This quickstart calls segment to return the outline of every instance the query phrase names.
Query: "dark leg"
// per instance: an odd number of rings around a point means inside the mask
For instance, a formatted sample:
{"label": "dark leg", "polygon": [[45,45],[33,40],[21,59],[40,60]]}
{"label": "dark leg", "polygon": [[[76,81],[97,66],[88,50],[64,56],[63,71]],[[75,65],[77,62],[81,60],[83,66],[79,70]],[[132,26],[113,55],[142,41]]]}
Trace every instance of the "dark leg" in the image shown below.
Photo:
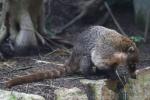
{"label": "dark leg", "polygon": [[116,74],[115,69],[96,69],[96,75],[101,76],[105,78],[111,79],[115,80],[114,79],[116,80],[117,79],[117,75]]}
{"label": "dark leg", "polygon": [[92,63],[91,65],[91,60],[89,56],[83,56],[80,61],[80,70],[83,75],[88,76],[92,74],[92,65],[91,67]]}

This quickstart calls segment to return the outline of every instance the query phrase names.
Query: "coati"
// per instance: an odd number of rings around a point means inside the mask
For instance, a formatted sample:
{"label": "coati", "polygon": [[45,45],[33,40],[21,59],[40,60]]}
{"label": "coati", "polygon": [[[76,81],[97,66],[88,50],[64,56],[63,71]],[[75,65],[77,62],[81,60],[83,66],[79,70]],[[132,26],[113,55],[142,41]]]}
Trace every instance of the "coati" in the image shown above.
{"label": "coati", "polygon": [[136,64],[138,61],[138,50],[134,42],[133,42],[127,37],[120,34],[114,30],[110,29],[100,26],[91,26],[83,31],[79,35],[77,39],[77,43],[74,46],[72,54],[69,59],[67,63],[63,66],[59,66],[48,71],[40,72],[29,75],[18,77],[13,79],[6,82],[7,87],[11,87],[17,85],[26,83],[38,81],[46,79],[51,79],[55,78],[60,77],[67,74],[71,74],[77,71],[78,70],[80,70],[82,74],[87,75],[91,73],[92,71],[92,63],[98,69],[114,69],[114,70],[119,66],[121,65],[128,66],[127,68],[131,76],[135,76]]}

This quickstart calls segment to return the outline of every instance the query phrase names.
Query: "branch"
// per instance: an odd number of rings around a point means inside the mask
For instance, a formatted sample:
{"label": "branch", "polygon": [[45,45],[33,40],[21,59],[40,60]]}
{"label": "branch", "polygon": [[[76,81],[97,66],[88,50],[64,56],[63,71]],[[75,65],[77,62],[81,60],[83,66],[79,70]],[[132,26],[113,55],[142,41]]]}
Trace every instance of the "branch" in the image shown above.
{"label": "branch", "polygon": [[149,19],[150,11],[147,11],[146,19],[145,26],[144,38],[144,42],[148,41],[147,40],[147,38],[149,27]]}
{"label": "branch", "polygon": [[63,28],[56,33],[58,34],[62,34],[64,31],[66,29],[72,25],[85,16],[89,14],[91,13],[89,12],[93,12],[95,9],[96,11],[101,4],[102,6],[103,0],[91,0],[89,1],[85,1],[84,5],[81,5],[80,7],[81,11],[80,14],[75,17],[63,27],[61,27]]}
{"label": "branch", "polygon": [[53,62],[46,61],[34,59],[32,59],[36,61],[36,63],[42,63],[47,64],[51,64],[59,66],[63,66],[64,64]]}
{"label": "branch", "polygon": [[116,19],[109,6],[107,2],[104,2],[104,4],[105,6],[108,11],[108,12],[112,18],[114,22],[120,31],[123,35],[127,36],[127,35],[123,30]]}
{"label": "branch", "polygon": [[33,68],[34,67],[30,66],[28,67],[23,67],[16,69],[11,70],[9,73],[16,72],[16,71],[20,71],[23,70],[21,71]]}

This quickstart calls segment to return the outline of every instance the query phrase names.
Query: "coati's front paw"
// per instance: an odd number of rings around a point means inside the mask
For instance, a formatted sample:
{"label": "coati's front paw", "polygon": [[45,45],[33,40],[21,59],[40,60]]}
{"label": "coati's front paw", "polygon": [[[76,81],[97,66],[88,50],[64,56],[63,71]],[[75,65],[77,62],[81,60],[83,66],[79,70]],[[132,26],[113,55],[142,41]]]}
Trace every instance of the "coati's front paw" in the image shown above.
{"label": "coati's front paw", "polygon": [[101,69],[96,69],[96,75],[101,76],[101,77],[113,80],[117,80],[118,77],[117,76],[114,69],[103,69],[99,70]]}

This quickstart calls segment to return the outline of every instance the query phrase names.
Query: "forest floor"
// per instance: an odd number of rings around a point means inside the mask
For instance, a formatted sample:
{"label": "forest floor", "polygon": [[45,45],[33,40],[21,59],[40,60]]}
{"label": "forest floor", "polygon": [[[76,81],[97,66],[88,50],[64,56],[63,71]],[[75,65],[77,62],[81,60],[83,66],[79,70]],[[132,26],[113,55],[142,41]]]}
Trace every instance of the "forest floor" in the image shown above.
{"label": "forest floor", "polygon": [[[55,64],[64,64],[64,62],[68,59],[69,55],[68,53],[65,53],[61,51],[62,52],[50,52],[46,54],[42,54],[37,56],[21,57],[15,57],[7,60],[3,62],[0,62],[0,89],[11,90],[28,93],[37,94],[45,97],[46,99],[47,100],[53,100],[54,98],[54,90],[59,88],[62,87],[70,88],[73,87],[77,87],[85,91],[84,85],[80,84],[79,79],[80,76],[69,76],[64,78],[60,78],[51,80],[44,80],[44,81],[27,84],[16,86],[10,89],[6,89],[3,83],[3,82],[8,80],[12,78],[13,77],[19,76],[32,73],[35,72],[49,69],[58,65]],[[141,31],[135,26],[133,17],[133,13],[131,12],[123,11],[125,12],[120,11],[116,11],[115,14],[115,15],[121,26],[125,31],[125,32],[130,34],[131,35],[142,34],[142,31]],[[150,43],[143,43],[139,45],[140,53],[140,63],[138,64],[138,68],[141,68],[150,66]],[[110,28],[118,29],[115,26],[112,21],[109,21],[106,26]],[[73,33],[71,37],[75,37],[73,35]]]}

